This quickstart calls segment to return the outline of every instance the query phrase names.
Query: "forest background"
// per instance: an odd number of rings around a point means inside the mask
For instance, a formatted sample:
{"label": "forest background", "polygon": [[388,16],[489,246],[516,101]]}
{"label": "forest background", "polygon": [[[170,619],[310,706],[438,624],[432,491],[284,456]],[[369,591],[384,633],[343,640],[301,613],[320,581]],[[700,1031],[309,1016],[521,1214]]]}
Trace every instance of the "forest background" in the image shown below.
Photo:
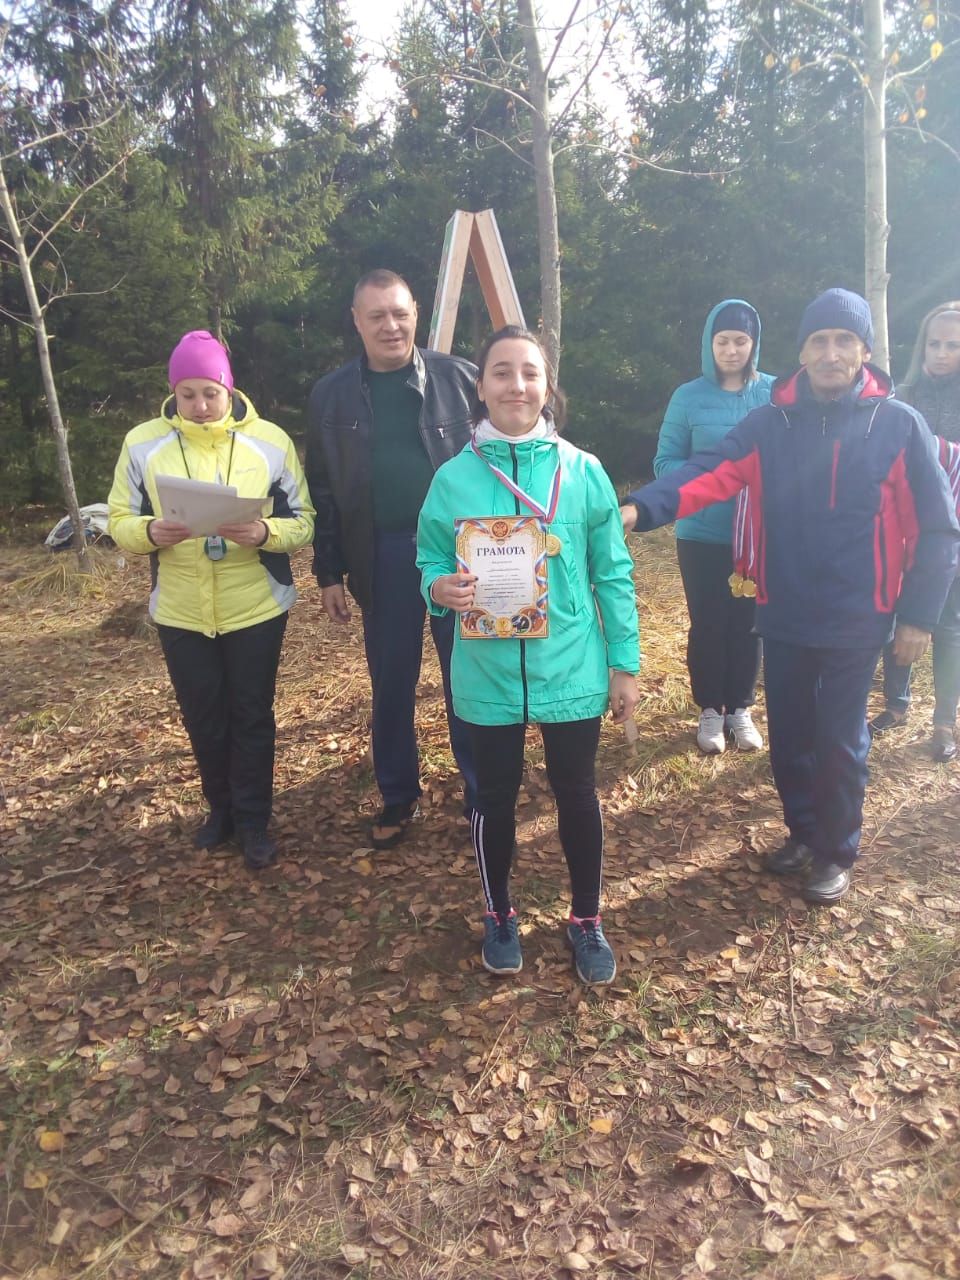
{"label": "forest background", "polygon": [[[156,412],[166,389],[166,356],[179,333],[200,326],[220,332],[231,348],[236,379],[261,411],[301,439],[303,406],[312,381],[359,351],[348,307],[353,281],[375,265],[404,273],[419,300],[424,342],[445,224],[454,208],[495,209],[528,322],[537,322],[539,290],[536,209],[518,10],[511,0],[422,0],[407,7],[380,44],[359,35],[356,6],[333,0],[165,0],[148,7],[125,0],[51,0],[7,8],[0,104],[5,174],[30,238],[51,233],[33,261],[43,297],[81,504],[104,500],[121,439],[130,426]],[[551,67],[557,103],[586,83],[554,124],[565,321],[561,375],[572,405],[570,436],[599,454],[618,481],[643,475],[670,390],[699,372],[702,319],[717,299],[742,295],[760,307],[764,326],[761,366],[777,374],[792,366],[800,308],[823,286],[863,287],[864,169],[859,5],[848,0],[630,0],[582,7],[594,41]],[[930,1],[887,0],[885,18],[890,63],[906,73],[891,89],[888,112],[890,318],[893,372],[902,376],[919,320],[933,304],[960,295],[960,17]],[[59,501],[54,452],[20,274],[7,249],[0,256],[0,511]],[[489,325],[479,291],[468,282],[454,349],[472,355]],[[557,32],[545,22],[540,38],[548,58]]]}

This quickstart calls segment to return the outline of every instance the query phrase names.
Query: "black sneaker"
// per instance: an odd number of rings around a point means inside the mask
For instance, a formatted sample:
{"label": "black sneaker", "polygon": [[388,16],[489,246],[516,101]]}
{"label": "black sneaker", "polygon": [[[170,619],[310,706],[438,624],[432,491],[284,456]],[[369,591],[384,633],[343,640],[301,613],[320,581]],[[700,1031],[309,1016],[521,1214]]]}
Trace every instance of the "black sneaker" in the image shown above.
{"label": "black sneaker", "polygon": [[213,810],[194,834],[193,839],[194,848],[207,851],[212,850],[227,841],[233,836],[235,828],[232,816],[229,812]]}
{"label": "black sneaker", "polygon": [[832,862],[815,861],[812,865],[806,882],[802,891],[803,898],[808,902],[830,904],[839,900],[848,890],[851,880],[851,868]]}
{"label": "black sneaker", "polygon": [[771,874],[780,875],[789,875],[804,872],[810,867],[814,857],[813,850],[807,845],[791,836],[785,842],[781,847],[767,856],[764,862],[764,869]]}
{"label": "black sneaker", "polygon": [[252,870],[258,870],[266,868],[277,858],[277,845],[264,829],[256,828],[243,828],[240,833],[244,859],[248,868]]}
{"label": "black sneaker", "polygon": [[934,725],[931,739],[930,748],[932,759],[937,762],[949,762],[956,758],[958,751],[954,729],[945,725]]}
{"label": "black sneaker", "polygon": [[886,708],[868,723],[868,729],[871,737],[880,735],[893,728],[901,726],[906,722],[907,712],[897,712]]}
{"label": "black sneaker", "polygon": [[419,806],[416,800],[408,802],[386,805],[378,813],[371,824],[370,837],[373,848],[379,850],[390,849],[400,844],[405,838],[408,825],[419,814]]}

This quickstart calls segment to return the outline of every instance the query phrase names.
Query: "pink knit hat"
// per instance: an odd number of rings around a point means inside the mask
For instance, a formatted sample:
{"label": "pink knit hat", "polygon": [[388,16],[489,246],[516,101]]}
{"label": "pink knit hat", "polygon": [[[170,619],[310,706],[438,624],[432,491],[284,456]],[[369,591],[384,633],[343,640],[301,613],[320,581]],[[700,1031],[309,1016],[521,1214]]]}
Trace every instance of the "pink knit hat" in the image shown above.
{"label": "pink knit hat", "polygon": [[229,391],[233,390],[234,383],[228,355],[223,345],[207,331],[197,330],[186,333],[177,344],[170,357],[168,370],[170,387],[175,388],[178,383],[188,378],[203,378],[221,384]]}

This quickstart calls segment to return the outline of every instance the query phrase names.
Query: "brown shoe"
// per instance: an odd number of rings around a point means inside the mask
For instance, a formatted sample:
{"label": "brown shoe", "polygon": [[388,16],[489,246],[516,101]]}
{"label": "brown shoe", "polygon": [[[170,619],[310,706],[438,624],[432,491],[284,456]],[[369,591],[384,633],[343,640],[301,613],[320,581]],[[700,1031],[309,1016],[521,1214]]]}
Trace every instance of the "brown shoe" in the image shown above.
{"label": "brown shoe", "polygon": [[930,744],[931,756],[935,762],[949,762],[955,758],[958,750],[953,728],[949,726],[939,725],[934,725]]}

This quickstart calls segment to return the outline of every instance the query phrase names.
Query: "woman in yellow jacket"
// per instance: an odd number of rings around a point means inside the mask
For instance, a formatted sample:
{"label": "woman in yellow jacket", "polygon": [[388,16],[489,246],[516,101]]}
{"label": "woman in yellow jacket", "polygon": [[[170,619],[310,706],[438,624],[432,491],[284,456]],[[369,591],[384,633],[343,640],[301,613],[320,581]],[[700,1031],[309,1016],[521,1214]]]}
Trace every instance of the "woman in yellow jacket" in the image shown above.
{"label": "woman in yellow jacket", "polygon": [[[255,870],[271,863],[277,848],[266,830],[271,814],[275,742],[274,691],[287,613],[296,598],[288,554],[312,541],[314,515],[302,469],[291,439],[278,426],[260,419],[245,396],[235,391],[228,356],[222,345],[206,331],[192,331],[180,339],[169,360],[169,380],[173,393],[163,404],[160,416],[137,426],[125,437],[109,499],[109,535],[126,551],[150,555],[152,575],[151,611],[211,812],[194,837],[196,848],[211,849],[238,834],[247,865]],[[195,538],[185,524],[162,518],[156,485],[157,476],[185,477],[235,486],[239,496],[272,499],[272,514],[250,522],[220,526],[215,537]]]}

